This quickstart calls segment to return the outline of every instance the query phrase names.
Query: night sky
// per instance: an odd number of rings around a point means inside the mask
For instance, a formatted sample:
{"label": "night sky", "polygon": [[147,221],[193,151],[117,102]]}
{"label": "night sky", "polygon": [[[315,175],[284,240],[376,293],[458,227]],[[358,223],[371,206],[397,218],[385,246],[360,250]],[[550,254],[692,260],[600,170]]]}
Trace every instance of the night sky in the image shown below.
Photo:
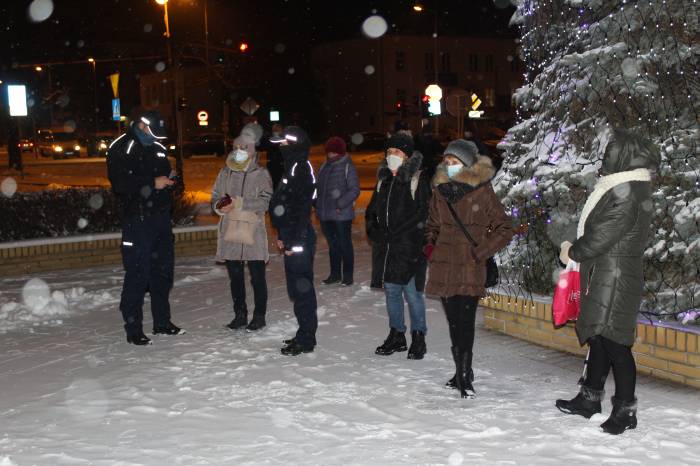
{"label": "night sky", "polygon": [[[3,1],[1,7],[3,67],[16,63],[77,59],[102,55],[103,50],[112,52],[114,42],[141,44],[137,48],[163,53],[162,35],[163,29],[162,8],[152,0],[55,0],[53,15],[42,23],[32,23],[28,16],[29,0]],[[316,43],[360,36],[360,26],[363,20],[375,11],[386,19],[396,33],[432,34],[432,12],[415,13],[412,9],[413,2],[405,0],[360,0],[340,1],[318,0],[258,1],[208,0],[210,37],[212,44],[224,45],[245,38],[252,46],[263,47],[271,43],[284,42],[292,51],[296,44],[301,49]],[[440,30],[442,35],[514,36],[516,32],[507,25],[514,8],[499,9],[489,0],[434,0],[422,2],[426,8],[438,7]],[[174,41],[179,43],[201,41],[203,36],[203,0],[170,0],[169,7]],[[128,54],[129,50],[125,48],[117,53]]]}
{"label": "night sky", "polygon": [[[93,84],[92,70],[86,59],[94,56],[97,60],[98,99],[103,122],[108,123],[110,93],[107,75],[116,71],[121,73],[120,90],[124,108],[138,104],[138,74],[153,71],[157,63],[166,57],[162,8],[153,0],[53,0],[54,10],[47,20],[37,23],[31,21],[28,12],[31,0],[0,1],[0,80],[26,82],[40,102],[49,88],[46,70],[37,74],[30,65],[61,62],[79,62],[52,66],[51,88],[69,95],[74,103],[82,108],[91,108]],[[231,50],[212,50],[210,59],[236,60],[237,46],[243,41],[250,43],[249,60],[262,60],[270,71],[265,85],[300,86],[291,93],[302,95],[307,89],[300,88],[310,74],[308,63],[309,53],[314,45],[335,40],[362,37],[361,26],[364,19],[375,13],[384,17],[389,24],[388,34],[433,34],[433,16],[431,12],[415,13],[412,8],[414,2],[406,0],[351,0],[347,1],[309,0],[264,1],[208,0],[210,46]],[[429,0],[420,3],[439,12],[439,35],[516,37],[517,31],[507,25],[514,9],[497,7],[492,0]],[[169,5],[172,38],[176,57],[182,54],[203,56],[204,0],[170,0]],[[286,80],[285,73],[289,67],[296,67],[295,81]],[[107,59],[127,59],[119,62],[108,62]],[[497,0],[499,5],[507,4],[508,0]],[[141,61],[138,57],[159,57]]]}

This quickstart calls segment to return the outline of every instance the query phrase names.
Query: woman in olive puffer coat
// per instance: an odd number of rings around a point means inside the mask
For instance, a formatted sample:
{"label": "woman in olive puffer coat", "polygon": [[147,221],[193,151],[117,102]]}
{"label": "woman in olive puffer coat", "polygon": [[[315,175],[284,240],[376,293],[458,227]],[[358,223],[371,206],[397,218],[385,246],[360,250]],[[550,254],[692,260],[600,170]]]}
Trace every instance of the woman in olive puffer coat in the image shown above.
{"label": "woman in olive puffer coat", "polygon": [[565,264],[570,260],[580,263],[581,289],[581,309],[576,328],[580,343],[589,345],[590,351],[586,377],[578,395],[573,400],[557,400],[556,406],[564,412],[589,417],[600,412],[606,378],[612,367],[615,381],[615,394],[612,399],[613,409],[609,419],[601,425],[606,433],[617,434],[636,427],[636,366],[631,350],[634,341],[638,314],[643,294],[643,256],[648,240],[653,213],[650,169],[655,169],[659,161],[658,149],[648,140],[628,130],[615,129],[605,150],[599,180],[584,207],[579,222],[576,242],[563,242],[560,257]]}

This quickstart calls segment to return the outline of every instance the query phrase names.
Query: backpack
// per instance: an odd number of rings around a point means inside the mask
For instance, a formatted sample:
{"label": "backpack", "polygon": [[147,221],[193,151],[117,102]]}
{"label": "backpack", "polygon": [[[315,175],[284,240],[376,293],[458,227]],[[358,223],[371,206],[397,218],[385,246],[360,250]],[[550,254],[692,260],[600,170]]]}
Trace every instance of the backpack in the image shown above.
{"label": "backpack", "polygon": [[[415,174],[412,177],[410,183],[410,188],[412,199],[415,200],[415,193],[417,189],[419,183],[421,172],[421,170],[417,170]],[[376,191],[378,193],[379,193],[382,183],[383,179],[379,179],[377,184]]]}

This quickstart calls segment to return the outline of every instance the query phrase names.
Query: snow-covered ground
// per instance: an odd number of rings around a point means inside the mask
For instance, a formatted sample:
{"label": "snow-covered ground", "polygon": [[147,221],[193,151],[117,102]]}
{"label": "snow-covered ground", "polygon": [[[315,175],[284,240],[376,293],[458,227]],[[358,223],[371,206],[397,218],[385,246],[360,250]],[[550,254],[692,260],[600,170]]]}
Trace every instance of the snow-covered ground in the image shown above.
{"label": "snow-covered ground", "polygon": [[[368,289],[369,251],[358,235],[356,284],[353,288],[318,287],[320,324],[316,352],[294,358],[279,354],[282,339],[292,335],[296,324],[286,295],[280,258],[275,256],[269,265],[270,305],[267,328],[259,333],[232,332],[222,326],[232,318],[226,273],[209,258],[179,259],[172,299],[174,321],[189,331],[181,337],[156,337],[151,347],[136,347],[126,344],[117,307],[122,275],[119,267],[63,272],[0,281],[0,411],[0,465],[221,465],[284,464],[355,465],[414,464],[485,465],[652,464],[665,465],[700,464],[700,392],[642,377],[639,382],[639,428],[616,438],[602,433],[597,426],[606,418],[601,414],[590,420],[563,415],[554,408],[554,399],[575,395],[581,359],[480,329],[477,335],[475,363],[477,400],[462,400],[443,386],[453,371],[445,320],[437,300],[428,300],[428,354],[423,361],[408,361],[405,353],[380,358],[372,353],[388,332],[382,293]],[[40,301],[23,300],[21,291],[30,278],[42,278],[50,289],[32,288]],[[317,254],[317,280],[327,273],[326,252]]]}

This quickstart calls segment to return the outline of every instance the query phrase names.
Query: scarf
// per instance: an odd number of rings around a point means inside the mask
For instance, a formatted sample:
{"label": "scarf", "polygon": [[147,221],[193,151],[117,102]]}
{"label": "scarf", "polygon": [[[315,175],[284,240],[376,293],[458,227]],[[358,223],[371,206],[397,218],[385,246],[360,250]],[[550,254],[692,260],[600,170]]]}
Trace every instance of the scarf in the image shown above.
{"label": "scarf", "polygon": [[634,170],[616,173],[601,177],[596,184],[593,191],[586,201],[581,214],[577,228],[577,239],[583,236],[587,219],[597,204],[608,191],[622,184],[635,181],[650,182],[651,178],[649,170],[644,168]]}

